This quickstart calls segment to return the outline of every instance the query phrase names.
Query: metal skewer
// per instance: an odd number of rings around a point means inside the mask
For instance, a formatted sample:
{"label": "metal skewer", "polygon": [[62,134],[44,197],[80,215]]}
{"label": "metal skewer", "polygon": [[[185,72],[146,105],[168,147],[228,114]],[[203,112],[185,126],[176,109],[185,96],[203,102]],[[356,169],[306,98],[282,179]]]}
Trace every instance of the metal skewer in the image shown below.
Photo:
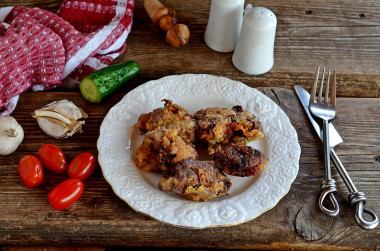
{"label": "metal skewer", "polygon": [[[366,198],[364,192],[359,192],[355,186],[346,170],[333,149],[331,149],[330,155],[337,170],[344,182],[349,191],[348,199],[351,204],[356,206],[355,218],[358,225],[363,229],[368,230],[376,228],[379,224],[379,220],[376,214],[372,210],[363,207],[366,202]],[[364,213],[368,214],[372,219],[372,221],[366,221],[363,217]]]}

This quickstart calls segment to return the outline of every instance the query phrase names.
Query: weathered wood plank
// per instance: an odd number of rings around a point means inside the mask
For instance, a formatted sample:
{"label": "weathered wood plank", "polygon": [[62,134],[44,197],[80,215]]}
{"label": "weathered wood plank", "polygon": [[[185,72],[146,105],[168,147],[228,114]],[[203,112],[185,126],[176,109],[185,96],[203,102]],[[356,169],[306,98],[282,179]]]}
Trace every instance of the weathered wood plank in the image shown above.
{"label": "weathered wood plank", "polygon": [[[176,8],[178,20],[188,25],[191,32],[190,42],[186,47],[178,50],[167,46],[164,41],[164,34],[152,25],[143,7],[143,0],[135,0],[134,25],[128,38],[126,52],[114,62],[137,60],[143,69],[141,75],[123,86],[118,93],[113,95],[100,105],[86,103],[76,89],[66,93],[59,89],[42,93],[26,92],[21,95],[20,102],[13,115],[20,123],[26,132],[24,141],[12,156],[0,156],[0,245],[80,245],[154,247],[219,248],[284,250],[282,249],[348,250],[357,249],[372,250],[380,248],[380,230],[364,231],[355,224],[353,208],[347,204],[347,190],[335,169],[332,176],[338,181],[338,199],[342,208],[341,214],[335,219],[328,218],[320,213],[316,205],[323,176],[323,148],[291,89],[293,85],[297,84],[309,89],[314,78],[316,66],[320,64],[336,68],[339,82],[337,116],[334,123],[345,141],[335,149],[359,190],[365,192],[368,199],[367,206],[377,212],[380,207],[380,133],[379,129],[380,117],[380,6],[378,1],[323,0],[301,1],[296,0],[246,1],[256,6],[263,6],[272,9],[278,18],[275,49],[275,64],[271,72],[258,76],[246,75],[235,69],[231,61],[232,53],[218,53],[208,48],[203,41],[211,1],[192,0],[188,1],[162,0],[164,4]],[[39,147],[48,142],[62,147],[69,161],[84,150],[97,155],[96,143],[100,125],[109,108],[118,102],[126,92],[147,81],[174,74],[203,73],[228,77],[253,87],[257,87],[276,102],[286,112],[297,131],[302,151],[299,173],[289,192],[276,207],[252,221],[237,226],[197,230],[179,228],[167,225],[137,213],[117,197],[103,177],[99,167],[85,183],[85,193],[69,210],[54,211],[47,201],[47,195],[51,188],[65,179],[65,175],[56,175],[48,171],[42,186],[32,189],[26,188],[18,177],[17,162],[26,154],[36,154]],[[30,115],[34,110],[50,102],[64,98],[70,99],[89,114],[83,134],[64,140],[55,140],[42,133],[34,119]],[[54,12],[59,8],[61,0],[5,0],[0,2],[0,7],[15,5],[44,8]],[[362,97],[353,99],[346,97]]]}
{"label": "weathered wood plank", "polygon": [[[140,63],[143,71],[140,77],[128,85],[133,87],[150,80],[173,74],[194,73],[203,73],[215,75],[222,75],[242,82],[253,87],[279,87],[291,89],[294,82],[306,88],[311,85],[317,65],[323,65],[337,69],[339,85],[338,95],[348,97],[380,97],[380,24],[380,7],[377,1],[306,1],[245,1],[256,6],[262,6],[270,8],[277,15],[278,23],[275,46],[275,63],[272,69],[268,73],[258,76],[253,76],[242,73],[235,68],[232,63],[232,53],[217,53],[206,46],[203,40],[203,35],[206,27],[210,5],[210,1],[193,0],[180,2],[172,0],[162,1],[165,5],[175,7],[179,21],[187,24],[191,32],[190,42],[186,47],[178,50],[170,47],[164,42],[164,34],[152,24],[143,7],[143,0],[137,0],[135,4],[133,29],[127,40],[127,48],[124,54],[114,62],[117,63],[128,60],[135,60]],[[47,1],[37,0],[18,0],[14,1],[1,1],[0,6],[17,5],[23,5],[48,9],[54,12],[58,9],[60,1],[56,0]],[[127,91],[131,89],[123,87],[120,91]]]}
{"label": "weathered wood plank", "polygon": [[[85,102],[79,93],[46,92],[43,96],[39,93],[28,92],[21,95],[20,102],[13,115],[27,131],[24,141],[12,156],[0,156],[0,244],[79,245],[182,247],[196,248],[276,249],[336,249],[349,250],[354,248],[373,249],[380,245],[380,230],[364,231],[355,224],[353,208],[348,205],[346,198],[347,191],[337,173],[333,171],[333,176],[337,179],[339,192],[337,197],[342,207],[342,212],[338,218],[333,219],[326,217],[320,213],[315,203],[319,196],[319,187],[324,176],[322,155],[323,149],[293,92],[282,89],[260,89],[277,103],[287,114],[297,131],[302,151],[299,173],[288,194],[281,200],[277,206],[254,220],[237,226],[196,230],[173,227],[137,213],[117,197],[104,179],[99,168],[95,172],[85,183],[85,191],[81,198],[71,207],[63,211],[54,211],[47,201],[47,194],[57,183],[65,179],[65,175],[56,175],[48,171],[42,186],[32,189],[26,188],[18,177],[17,164],[20,158],[27,154],[36,154],[39,147],[46,143],[52,143],[61,147],[69,160],[84,150],[97,154],[96,145],[98,130],[103,118],[109,109],[122,98],[123,94],[114,94],[101,105],[96,105]],[[336,150],[359,189],[366,193],[368,200],[367,206],[375,210],[380,207],[379,183],[380,175],[380,163],[375,161],[380,151],[378,141],[380,135],[377,131],[379,120],[380,104],[379,99],[355,99],[339,98],[338,103],[338,116],[334,122],[345,141]],[[52,139],[42,133],[30,114],[34,109],[61,98],[69,99],[85,110],[89,115],[84,128],[84,133],[65,140]],[[308,227],[311,218],[314,228]],[[354,124],[353,120],[362,121]],[[354,134],[358,130],[361,134]]]}
{"label": "weathered wood plank", "polygon": [[4,248],[4,251],[105,251],[105,248],[103,247],[83,247],[79,246],[75,247],[63,246],[45,246],[41,247],[29,246],[8,246]]}

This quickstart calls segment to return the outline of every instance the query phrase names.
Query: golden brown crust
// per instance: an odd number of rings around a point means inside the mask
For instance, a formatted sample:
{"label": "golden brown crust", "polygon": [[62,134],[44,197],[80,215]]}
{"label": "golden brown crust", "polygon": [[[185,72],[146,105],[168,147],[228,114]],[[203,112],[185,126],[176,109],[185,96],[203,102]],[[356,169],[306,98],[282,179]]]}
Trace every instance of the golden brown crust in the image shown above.
{"label": "golden brown crust", "polygon": [[231,128],[232,118],[237,115],[233,110],[225,108],[215,107],[203,109],[194,114],[193,117],[195,118],[197,127],[196,126],[196,131],[198,139],[202,142],[213,145],[222,142],[227,142],[229,138],[234,134]]}
{"label": "golden brown crust", "polygon": [[178,134],[182,139],[190,142],[194,142],[195,138],[195,122],[191,115],[182,107],[176,104],[173,104],[171,100],[164,99],[161,101],[165,101],[164,108],[158,108],[149,113],[140,115],[140,116],[135,127],[139,128],[142,133],[146,133],[154,130],[159,127],[163,128],[172,129],[178,129]]}
{"label": "golden brown crust", "polygon": [[154,130],[147,133],[141,146],[137,150],[134,155],[133,160],[137,167],[143,170],[151,172],[166,172],[170,166],[188,159],[197,159],[198,155],[193,145],[182,140],[182,138],[178,136],[178,131],[175,129],[167,129],[158,127]]}
{"label": "golden brown crust", "polygon": [[199,161],[190,159],[178,164],[171,170],[170,174],[165,174],[161,179],[159,183],[159,187],[162,191],[177,194],[189,200],[198,201],[207,201],[218,197],[225,196],[231,187],[231,181],[218,167],[214,161]]}
{"label": "golden brown crust", "polygon": [[161,171],[161,167],[157,159],[157,153],[154,151],[153,146],[153,140],[150,138],[145,138],[143,141],[142,145],[139,146],[135,153],[133,157],[133,161],[137,167],[145,171],[149,172],[160,173]]}
{"label": "golden brown crust", "polygon": [[243,110],[241,106],[234,106],[233,109],[236,112],[236,116],[233,117],[231,127],[234,132],[234,134],[239,134],[245,137],[249,141],[255,141],[260,139],[264,137],[263,128],[262,130],[261,122],[251,113]]}
{"label": "golden brown crust", "polygon": [[208,147],[208,152],[216,162],[220,164],[221,168],[227,173],[231,175],[244,177],[249,176],[257,176],[264,170],[268,163],[268,158],[260,151],[249,146],[238,144],[220,144]]}
{"label": "golden brown crust", "polygon": [[198,155],[195,149],[193,144],[185,142],[178,134],[178,131],[175,129],[165,129],[160,127],[155,130],[148,132],[146,135],[147,138],[151,138],[153,141],[153,148],[157,153],[157,159],[159,163],[170,164],[176,164],[185,160],[190,159],[197,159]]}
{"label": "golden brown crust", "polygon": [[[191,117],[184,108],[164,99],[165,103],[164,107],[156,109],[150,113],[141,115],[136,125],[146,135],[142,144],[135,153],[133,160],[140,169],[151,172],[163,173],[158,187],[163,191],[177,194],[186,199],[197,201],[205,201],[226,195],[231,187],[231,181],[223,172],[237,176],[257,176],[263,171],[268,163],[268,158],[261,152],[247,145],[251,141],[260,139],[264,136],[261,124],[252,113],[244,111],[241,106],[235,106],[231,109],[217,107],[213,107],[200,110]],[[197,152],[191,142],[195,142],[195,135],[199,141],[208,144],[208,153],[215,161],[199,161]]]}
{"label": "golden brown crust", "polygon": [[235,106],[231,109],[215,107],[203,109],[197,112],[193,116],[196,121],[196,135],[200,141],[209,145],[213,145],[221,143],[227,143],[231,141],[230,137],[237,136],[245,137],[247,142],[258,140],[264,137],[264,135],[260,121],[251,113],[244,111],[241,106]]}

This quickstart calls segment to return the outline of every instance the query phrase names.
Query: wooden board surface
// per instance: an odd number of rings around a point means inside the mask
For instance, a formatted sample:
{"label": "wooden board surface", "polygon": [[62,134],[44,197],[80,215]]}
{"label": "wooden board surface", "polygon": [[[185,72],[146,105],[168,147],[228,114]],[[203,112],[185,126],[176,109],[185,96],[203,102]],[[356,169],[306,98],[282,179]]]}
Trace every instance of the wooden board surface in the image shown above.
{"label": "wooden board surface", "polygon": [[[203,39],[210,8],[210,1],[195,0],[187,1],[162,0],[162,4],[175,8],[179,22],[187,24],[191,33],[190,40],[187,46],[181,49],[170,48],[164,41],[165,34],[152,24],[143,7],[143,0],[135,0],[134,20],[132,31],[127,40],[127,47],[125,53],[114,62],[118,63],[128,60],[136,60],[142,66],[142,75],[123,90],[127,91],[143,82],[173,74],[194,73],[205,73],[215,75],[222,75],[242,82],[253,87],[279,87],[291,89],[294,83],[308,88],[311,84],[318,64],[337,69],[339,86],[337,95],[348,97],[380,97],[380,5],[378,0],[362,0],[358,1],[340,0],[329,1],[325,0],[303,1],[294,0],[288,1],[275,0],[269,1],[245,1],[254,5],[270,8],[276,15],[278,20],[274,53],[275,63],[271,71],[259,76],[251,76],[238,71],[232,64],[232,53],[222,53],[216,52],[207,47]],[[30,7],[40,7],[54,12],[58,10],[61,0],[6,0],[0,2],[0,6],[22,5]]]}
{"label": "wooden board surface", "polygon": [[[24,155],[31,154],[36,155],[40,146],[47,143],[55,144],[62,148],[69,161],[84,150],[97,155],[96,143],[99,133],[99,127],[107,111],[122,98],[123,94],[114,94],[101,105],[96,105],[85,102],[79,93],[62,93],[56,92],[46,93],[43,97],[38,93],[26,93],[21,96],[19,105],[13,115],[27,132],[24,141],[12,156],[0,156],[0,244],[7,245],[54,245],[147,246],[166,247],[260,249],[303,249],[307,248],[348,249],[356,248],[373,249],[380,247],[380,228],[368,232],[359,228],[354,221],[354,209],[348,205],[346,198],[347,190],[334,169],[333,176],[338,182],[339,193],[337,197],[342,207],[341,213],[335,220],[323,215],[317,207],[316,202],[319,196],[319,188],[324,175],[322,154],[323,149],[293,92],[282,89],[260,89],[286,112],[297,131],[302,150],[299,173],[289,192],[276,207],[252,221],[236,226],[196,230],[179,228],[162,223],[136,212],[114,194],[111,187],[104,179],[99,168],[85,183],[85,191],[81,198],[71,207],[63,211],[55,211],[47,201],[47,194],[56,184],[65,179],[65,175],[55,175],[47,170],[45,179],[41,186],[31,189],[24,186],[18,176],[17,167],[18,162]],[[380,182],[379,144],[380,132],[378,131],[380,104],[379,99],[358,99],[340,98],[338,102],[338,115],[334,123],[346,142],[335,148],[360,191],[365,192],[369,200],[366,206],[377,211],[380,206]],[[64,140],[53,139],[43,134],[36,122],[30,115],[34,109],[63,97],[71,100],[89,114],[83,134]]]}
{"label": "wooden board surface", "polygon": [[[294,250],[314,249],[339,250],[380,250],[380,228],[366,232],[355,225],[353,208],[349,206],[346,197],[348,192],[335,169],[332,176],[338,181],[338,197],[343,212],[334,220],[323,215],[316,205],[323,176],[323,149],[292,90],[293,85],[298,84],[310,91],[317,65],[324,65],[335,68],[338,75],[338,115],[334,122],[345,142],[335,148],[359,190],[365,192],[368,199],[367,206],[380,214],[380,129],[380,2],[376,0],[323,0],[301,1],[295,0],[245,1],[254,5],[267,7],[276,14],[278,21],[274,53],[275,57],[274,67],[266,74],[253,76],[241,73],[231,64],[232,53],[218,53],[207,47],[203,40],[211,1],[191,0],[186,1],[162,0],[164,4],[175,9],[179,21],[188,25],[191,33],[190,42],[184,49],[174,49],[164,43],[164,34],[152,24],[144,9],[142,0],[135,0],[133,31],[128,36],[126,52],[113,63],[135,60],[141,65],[142,71],[139,77],[127,83],[101,105],[96,105],[85,102],[77,90],[58,89],[41,93],[26,92],[21,95],[20,102],[13,115],[20,123],[26,132],[24,141],[12,156],[0,156],[0,245],[75,246],[79,245],[103,247],[108,246],[214,248]],[[40,146],[49,143],[61,146],[69,161],[84,150],[97,155],[96,143],[100,125],[109,108],[118,102],[126,92],[147,81],[169,75],[185,73],[203,73],[227,77],[258,88],[275,101],[286,112],[297,131],[302,151],[299,173],[289,192],[276,207],[252,221],[237,226],[196,230],[173,227],[137,213],[117,197],[103,177],[99,167],[85,183],[85,191],[81,199],[66,211],[54,211],[47,201],[47,193],[65,177],[46,172],[46,177],[41,187],[30,189],[25,187],[18,176],[17,167],[18,161],[27,154],[36,154]],[[55,140],[43,134],[30,113],[50,102],[64,98],[72,100],[89,114],[83,134],[64,140]],[[61,0],[1,0],[0,7],[18,5],[43,8],[54,12],[58,10]]]}

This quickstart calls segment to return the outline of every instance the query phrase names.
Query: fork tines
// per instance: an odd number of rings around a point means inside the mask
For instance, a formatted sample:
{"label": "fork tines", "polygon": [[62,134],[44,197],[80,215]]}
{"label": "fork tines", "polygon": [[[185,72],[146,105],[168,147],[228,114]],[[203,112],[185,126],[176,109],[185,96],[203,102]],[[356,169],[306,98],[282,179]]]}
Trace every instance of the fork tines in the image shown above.
{"label": "fork tines", "polygon": [[[329,103],[329,89],[330,81],[331,69],[328,69],[327,83],[325,88],[325,92],[324,99],[323,98],[323,88],[325,76],[325,72],[326,70],[324,66],[323,69],[322,76],[321,80],[318,98],[318,100],[315,100],[315,97],[318,84],[320,69],[320,65],[317,70],[316,76],[314,84],[312,88],[311,94],[310,103],[319,103],[328,105]],[[332,93],[330,103],[333,106],[335,106],[336,88],[336,73],[334,69],[333,72],[333,78]]]}

